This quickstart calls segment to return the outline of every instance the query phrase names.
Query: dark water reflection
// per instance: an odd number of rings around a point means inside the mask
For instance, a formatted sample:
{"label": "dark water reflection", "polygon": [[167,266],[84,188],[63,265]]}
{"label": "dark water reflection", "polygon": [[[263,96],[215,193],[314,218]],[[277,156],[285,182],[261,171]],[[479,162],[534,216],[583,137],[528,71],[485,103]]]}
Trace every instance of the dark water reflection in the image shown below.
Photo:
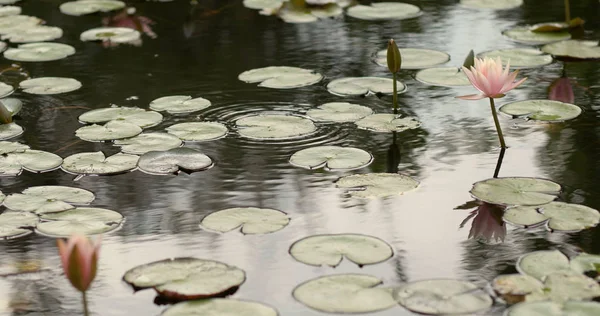
{"label": "dark water reflection", "polygon": [[[458,227],[470,211],[453,209],[471,200],[468,192],[473,183],[493,176],[499,152],[487,102],[459,101],[453,96],[471,93],[471,88],[453,89],[421,85],[407,71],[401,75],[410,90],[400,97],[402,115],[416,115],[423,123],[422,128],[394,136],[361,131],[349,125],[319,124],[319,132],[305,139],[286,142],[262,143],[231,136],[214,142],[191,144],[217,160],[216,168],[189,176],[157,177],[136,172],[114,177],[86,177],[73,183],[73,176],[57,171],[40,175],[24,174],[15,178],[0,178],[1,191],[13,194],[33,185],[53,184],[83,187],[96,193],[95,206],[117,210],[127,217],[122,229],[105,236],[99,275],[90,294],[95,315],[158,315],[162,307],[153,304],[153,291],[135,293],[119,280],[127,269],[146,262],[182,255],[221,260],[246,270],[249,279],[234,296],[269,303],[286,316],[319,315],[291,299],[291,290],[298,284],[316,276],[334,273],[361,272],[381,277],[387,285],[438,277],[465,278],[482,284],[500,273],[512,272],[516,258],[532,250],[554,248],[600,253],[600,228],[572,235],[507,228],[505,243],[490,244],[467,238],[470,222],[463,230]],[[501,12],[476,11],[463,8],[451,0],[404,1],[421,6],[426,13],[418,19],[399,22],[367,22],[344,18],[303,25],[286,24],[242,7],[241,1],[206,0],[192,11],[188,0],[163,3],[131,1],[140,14],[155,21],[156,40],[145,37],[141,47],[121,46],[109,49],[77,40],[82,31],[101,25],[102,16],[68,17],[57,11],[59,0],[22,1],[25,14],[38,16],[66,30],[63,40],[77,48],[77,54],[59,62],[23,64],[33,76],[73,76],[85,84],[80,91],[54,96],[15,95],[26,102],[19,121],[27,130],[17,141],[64,156],[83,151],[118,152],[109,144],[78,142],[73,132],[82,125],[76,119],[84,110],[75,107],[98,108],[111,104],[146,107],[151,100],[160,96],[182,94],[206,97],[214,106],[197,114],[198,118],[216,120],[230,125],[240,116],[263,111],[304,111],[326,102],[346,101],[368,106],[379,112],[391,112],[390,97],[340,98],[326,92],[323,84],[286,91],[265,89],[237,81],[237,74],[249,69],[273,65],[288,65],[317,69],[329,79],[342,76],[387,75],[385,69],[374,64],[369,57],[392,36],[402,46],[435,48],[452,54],[450,65],[459,66],[470,49],[477,51],[520,46],[502,37],[498,31],[512,26],[561,19],[563,6],[528,0],[523,8]],[[600,68],[594,63],[567,64],[566,74],[578,83],[574,88],[575,101],[585,112],[573,122],[549,126],[502,119],[509,148],[505,154],[500,176],[534,176],[552,179],[566,186],[562,199],[600,209],[599,181],[600,177],[600,132],[597,125],[600,108]],[[37,260],[54,271],[38,280],[15,278],[0,279],[0,315],[76,315],[80,311],[79,296],[60,275],[54,239],[31,235],[25,238],[0,243],[0,266]],[[372,152],[375,162],[357,173],[397,171],[421,180],[421,188],[402,197],[369,201],[353,199],[335,187],[334,181],[346,174],[290,168],[286,160],[292,152],[316,144],[352,145]],[[286,252],[293,241],[313,233],[362,233],[380,237],[393,245],[396,254],[391,261],[359,269],[346,262],[336,269],[310,267],[294,261]],[[276,208],[292,215],[290,227],[269,236],[243,236],[235,232],[221,235],[202,231],[197,224],[208,213],[237,205]],[[501,102],[547,97],[547,86],[562,73],[563,65],[557,62],[542,69],[522,72],[531,79]],[[572,12],[588,21],[589,38],[598,38],[600,5],[597,0],[573,1]],[[168,116],[154,131],[191,117]],[[399,307],[372,315],[410,315]],[[489,313],[501,314],[501,306]]]}

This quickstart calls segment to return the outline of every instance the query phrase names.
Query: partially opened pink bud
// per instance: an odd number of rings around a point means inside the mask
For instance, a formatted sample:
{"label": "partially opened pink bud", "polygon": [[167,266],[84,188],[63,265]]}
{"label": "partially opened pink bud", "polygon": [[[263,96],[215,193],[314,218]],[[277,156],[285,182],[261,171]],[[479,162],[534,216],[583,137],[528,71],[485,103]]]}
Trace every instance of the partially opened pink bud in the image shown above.
{"label": "partially opened pink bud", "polygon": [[100,246],[100,238],[94,243],[85,236],[74,234],[66,242],[58,238],[57,243],[64,272],[71,283],[76,289],[82,292],[87,291],[96,275]]}
{"label": "partially opened pink bud", "polygon": [[566,103],[574,103],[575,98],[573,88],[569,78],[565,77],[561,77],[556,80],[549,86],[548,91],[548,98],[551,100],[558,101]]}

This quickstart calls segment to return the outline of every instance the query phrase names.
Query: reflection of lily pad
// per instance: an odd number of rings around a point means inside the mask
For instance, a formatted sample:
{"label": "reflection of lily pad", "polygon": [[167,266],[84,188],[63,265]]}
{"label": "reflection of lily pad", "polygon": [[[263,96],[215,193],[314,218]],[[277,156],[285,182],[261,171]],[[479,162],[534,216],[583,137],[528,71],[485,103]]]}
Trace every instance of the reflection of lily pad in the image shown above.
{"label": "reflection of lily pad", "polygon": [[20,237],[32,233],[32,229],[27,229],[24,227],[34,227],[39,222],[39,218],[35,214],[23,212],[6,211],[0,214],[0,239],[6,239]]}
{"label": "reflection of lily pad", "polygon": [[110,42],[115,43],[128,43],[133,42],[140,39],[141,35],[139,31],[131,28],[117,27],[101,27],[88,30],[80,34],[80,41],[97,41],[97,40]]}
{"label": "reflection of lily pad", "polygon": [[271,209],[250,207],[232,208],[219,211],[209,214],[202,220],[200,225],[205,228],[211,230],[225,233],[241,227],[242,234],[265,234],[279,231],[289,224],[290,219],[288,215],[280,211]]}
{"label": "reflection of lily pad", "polygon": [[298,116],[283,114],[259,114],[241,118],[236,121],[236,125],[238,128],[238,133],[242,136],[255,139],[274,140],[286,139],[300,137],[308,135],[316,131],[316,127],[311,120]]}
{"label": "reflection of lily pad", "polygon": [[113,120],[126,121],[137,125],[142,128],[146,128],[154,126],[158,124],[163,120],[163,116],[159,113],[154,111],[149,111],[135,107],[111,107],[109,108],[105,108],[97,109],[86,112],[79,116],[78,120],[85,123],[105,123]]}
{"label": "reflection of lily pad", "polygon": [[500,57],[504,66],[510,61],[510,67],[520,69],[540,67],[552,63],[553,59],[552,56],[545,54],[539,50],[530,48],[511,48],[509,49],[502,49],[489,51],[478,54],[479,58],[489,57],[495,59]]}
{"label": "reflection of lily pad", "polygon": [[141,155],[151,151],[163,151],[179,147],[182,145],[182,141],[176,136],[165,133],[144,133],[132,138],[119,140],[115,140],[114,144],[121,147],[122,153]]}
{"label": "reflection of lily pad", "polygon": [[[61,157],[48,152],[28,149],[21,152],[12,152],[2,156],[0,156],[0,176],[17,176],[24,170],[36,173],[52,171],[58,168],[63,161]],[[4,145],[1,142],[0,145]]]}
{"label": "reflection of lily pad", "polygon": [[79,16],[99,12],[107,12],[124,8],[126,3],[120,1],[110,0],[76,0],[78,1],[65,2],[59,6],[60,11],[64,14],[75,16]]}
{"label": "reflection of lily pad", "polygon": [[573,272],[570,267],[569,259],[559,251],[555,250],[551,250],[549,251],[536,251],[525,255],[520,258],[519,259],[516,265],[518,271],[523,274],[529,275],[539,280],[543,280],[547,276],[554,273],[566,273]]}
{"label": "reflection of lily pad", "polygon": [[539,205],[549,203],[554,200],[561,189],[560,185],[554,182],[548,180],[536,178],[514,177],[508,177],[504,178],[494,178],[481,181],[474,184],[470,192],[472,196],[481,201],[492,204],[505,205]]}
{"label": "reflection of lily pad", "polygon": [[195,315],[226,316],[278,316],[278,312],[272,307],[259,303],[255,302],[231,299],[214,298],[209,300],[205,300],[189,301],[176,304],[166,309],[160,316],[191,316]]}
{"label": "reflection of lily pad", "polygon": [[400,115],[390,114],[373,114],[356,121],[355,123],[358,127],[364,129],[376,132],[382,132],[386,133],[393,132],[401,132],[406,130],[419,128],[422,124],[413,117],[401,117]]}
{"label": "reflection of lily pad", "polygon": [[261,82],[259,86],[263,87],[281,89],[285,89],[296,88],[311,85],[322,80],[323,76],[321,74],[317,73],[312,70],[294,67],[280,66],[273,66],[269,67],[254,69],[243,72],[238,77],[239,80],[250,83]]}
{"label": "reflection of lily pad", "polygon": [[523,0],[461,0],[460,3],[466,7],[480,9],[489,9],[500,10],[511,9],[519,7],[523,4]]}
{"label": "reflection of lily pad", "polygon": [[[342,78],[331,81],[327,86],[328,91],[333,94],[344,96],[351,95],[366,95],[370,93],[393,94],[393,79],[377,77],[349,77],[347,78]],[[402,82],[397,81],[397,86],[398,94],[406,92],[407,88]]]}
{"label": "reflection of lily pad", "polygon": [[7,197],[4,204],[7,208],[16,211],[21,211],[32,212],[38,214],[58,212],[75,208],[70,204],[89,204],[96,198],[92,192],[79,188],[60,186],[38,186],[26,189],[20,194],[13,194]]}
{"label": "reflection of lily pad", "polygon": [[[413,48],[399,48],[402,60],[401,69],[421,69],[428,68],[448,62],[451,56],[444,52],[429,49]],[[376,63],[381,66],[387,67],[387,49],[377,52],[376,59]]]}
{"label": "reflection of lily pad", "polygon": [[22,127],[15,123],[11,123],[7,124],[0,124],[0,140],[7,140],[21,135],[24,131]]}
{"label": "reflection of lily pad", "polygon": [[76,131],[76,136],[84,140],[94,142],[114,140],[129,138],[139,135],[142,131],[142,128],[130,122],[114,120],[108,122],[104,125],[95,125],[83,126]]}
{"label": "reflection of lily pad", "polygon": [[467,76],[462,72],[460,68],[450,67],[445,67],[441,68],[433,68],[425,69],[420,71],[415,75],[415,79],[421,82],[429,85],[440,86],[447,86],[451,87],[456,86],[467,86],[471,85],[470,81],[469,81]]}
{"label": "reflection of lily pad", "polygon": [[105,209],[97,208],[80,207],[74,209],[53,213],[43,213],[40,217],[43,221],[36,226],[36,231],[42,234],[54,237],[68,237],[75,233],[90,235],[100,234],[111,231],[119,227],[123,219],[122,215],[114,211]]}
{"label": "reflection of lily pad", "polygon": [[492,282],[492,287],[496,293],[502,297],[507,303],[512,304],[524,301],[526,296],[531,293],[541,291],[544,286],[540,281],[528,275],[518,274],[509,274],[507,275],[501,275],[495,278]]}
{"label": "reflection of lily pad", "polygon": [[10,48],[4,52],[4,57],[10,60],[26,62],[36,62],[60,60],[69,56],[75,54],[75,49],[70,45],[59,43],[30,43],[21,45],[17,48]]}
{"label": "reflection of lily pad", "polygon": [[353,274],[341,274],[325,276],[310,280],[299,285],[295,288],[292,294],[296,300],[309,307],[322,312],[331,313],[369,313],[390,308],[397,304],[392,297],[390,289],[377,287],[379,285],[383,283],[380,279],[369,275]]}
{"label": "reflection of lily pad", "polygon": [[600,59],[600,47],[596,41],[568,40],[570,41],[566,41],[548,44],[542,47],[542,51],[557,57],[565,58],[578,59],[592,59],[590,60]]}
{"label": "reflection of lily pad", "polygon": [[181,171],[188,173],[205,170],[213,166],[211,158],[194,149],[182,147],[163,151],[151,151],[146,153],[141,156],[138,162],[138,166],[139,170],[149,174],[163,175],[170,174],[176,174]]}
{"label": "reflection of lily pad", "polygon": [[9,33],[2,35],[2,40],[8,40],[14,43],[30,43],[37,42],[50,41],[61,38],[63,35],[63,31],[61,28],[42,25],[36,25],[36,26],[14,29],[9,32]]}
{"label": "reflection of lily pad", "polygon": [[597,226],[600,221],[600,213],[596,210],[582,205],[559,202],[553,202],[538,206],[520,206],[507,209],[503,217],[506,222],[517,225],[528,226],[535,226],[547,222],[548,229],[559,231],[578,231]]}
{"label": "reflection of lily pad", "polygon": [[373,3],[369,6],[363,5],[358,5],[348,8],[347,15],[358,19],[367,20],[401,20],[413,18],[423,15],[420,8],[414,5],[405,3],[385,2],[381,2],[377,3]]}
{"label": "reflection of lily pad", "polygon": [[315,235],[307,237],[295,242],[290,248],[289,253],[298,261],[306,264],[318,266],[325,265],[334,267],[340,264],[344,257],[360,266],[379,263],[387,260],[393,256],[393,252],[391,246],[381,239],[371,236],[355,234],[332,234],[328,235]]}
{"label": "reflection of lily pad", "polygon": [[533,120],[548,122],[560,122],[573,119],[580,115],[582,111],[581,108],[573,104],[565,103],[559,101],[547,100],[528,100],[524,101],[520,101],[506,104],[500,107],[499,111],[514,117],[526,117]]}
{"label": "reflection of lily pad", "polygon": [[483,290],[478,288],[475,284],[463,281],[447,279],[436,279],[432,280],[428,280],[413,282],[394,290],[394,298],[404,307],[414,312],[431,315],[462,314],[466,314],[475,313],[487,309],[492,305],[493,301],[489,295]]}
{"label": "reflection of lily pad", "polygon": [[295,166],[308,169],[314,169],[323,168],[334,171],[341,170],[350,170],[359,169],[367,166],[374,160],[371,154],[361,149],[349,147],[331,146],[319,146],[301,150],[293,154],[290,158],[290,163]]}
{"label": "reflection of lily pad", "polygon": [[166,96],[168,97],[163,97],[153,100],[150,104],[150,109],[157,111],[166,111],[171,114],[189,113],[199,111],[208,108],[212,103],[208,100],[200,97],[198,98],[193,98],[190,96]]}
{"label": "reflection of lily pad", "polygon": [[538,45],[561,41],[567,40],[571,38],[570,32],[535,32],[531,31],[530,27],[526,26],[524,27],[518,27],[504,31],[503,34],[505,36],[516,42],[531,45]]}
{"label": "reflection of lily pad", "polygon": [[345,122],[353,122],[373,113],[371,109],[367,107],[355,104],[344,102],[330,102],[332,103],[327,103],[320,106],[316,109],[312,109],[307,112],[307,116],[313,119],[320,121]]}
{"label": "reflection of lily pad", "polygon": [[27,93],[44,95],[65,93],[77,90],[82,87],[82,83],[72,78],[50,77],[44,77],[42,78],[38,78],[25,80],[19,83],[20,87]]}
{"label": "reflection of lily pad", "polygon": [[106,158],[103,152],[86,152],[84,153],[75,154],[65,158],[61,168],[65,171],[71,173],[85,175],[107,175],[123,173],[130,171],[136,168],[139,156],[119,153]]}
{"label": "reflection of lily pad", "polygon": [[341,178],[336,183],[337,187],[346,188],[353,197],[366,198],[388,197],[402,194],[418,187],[419,182],[405,175],[388,173],[372,173],[368,174],[351,175]]}
{"label": "reflection of lily pad", "polygon": [[585,302],[571,301],[560,303],[549,301],[543,302],[526,302],[518,304],[512,307],[506,312],[506,316],[595,316],[600,314],[600,303],[594,302]]}
{"label": "reflection of lily pad", "polygon": [[223,124],[215,122],[190,122],[186,123],[181,123],[173,125],[167,128],[166,129],[168,133],[176,136],[180,139],[187,142],[195,142],[215,140],[224,137],[228,134],[228,128]]}

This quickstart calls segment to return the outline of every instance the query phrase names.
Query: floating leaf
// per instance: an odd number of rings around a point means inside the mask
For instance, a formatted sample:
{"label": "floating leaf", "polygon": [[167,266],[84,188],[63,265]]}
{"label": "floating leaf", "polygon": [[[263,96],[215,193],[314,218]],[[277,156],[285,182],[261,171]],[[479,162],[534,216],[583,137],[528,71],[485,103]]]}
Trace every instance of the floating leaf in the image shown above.
{"label": "floating leaf", "polygon": [[13,138],[21,135],[24,131],[22,127],[15,123],[10,123],[8,124],[0,124],[0,140],[5,140]]}
{"label": "floating leaf", "polygon": [[358,19],[367,20],[401,20],[419,17],[422,13],[419,7],[411,4],[390,2],[382,2],[378,3],[373,3],[369,6],[363,5],[358,5],[348,8],[347,15]]}
{"label": "floating leaf", "polygon": [[22,152],[12,152],[6,155],[0,156],[0,176],[17,176],[24,170],[36,173],[52,171],[56,169],[61,165],[63,161],[61,157],[48,152],[28,149]]}
{"label": "floating leaf", "polygon": [[600,222],[600,213],[596,210],[582,205],[572,204],[561,202],[553,202],[538,206],[525,206],[515,207],[507,209],[503,217],[504,220],[512,224],[526,226],[535,226],[547,222],[548,229],[559,231],[578,231],[597,226]]}
{"label": "floating leaf", "polygon": [[526,296],[531,293],[542,291],[544,286],[540,281],[528,275],[518,274],[509,274],[507,275],[501,275],[495,278],[492,282],[492,287],[496,293],[502,297],[508,304],[513,304],[524,301]]}
{"label": "floating leaf", "polygon": [[211,105],[210,101],[203,98],[193,98],[190,96],[166,96],[168,97],[163,97],[153,100],[150,104],[150,109],[157,111],[166,111],[171,114],[191,113],[202,110],[207,108]]}
{"label": "floating leaf", "polygon": [[[2,6],[4,7],[0,7],[0,17],[2,17],[14,15],[20,15],[22,11],[21,8],[22,7],[14,6]],[[0,4],[2,3],[1,1]]]}
{"label": "floating leaf", "polygon": [[495,59],[500,57],[503,62],[503,66],[510,62],[510,68],[524,69],[540,67],[546,65],[551,64],[553,60],[552,56],[548,55],[537,49],[527,48],[512,48],[508,49],[502,49],[485,52],[478,54],[479,58],[487,57]]}
{"label": "floating leaf", "polygon": [[243,3],[244,6],[251,9],[261,10],[266,9],[272,9],[279,8],[286,0],[244,0]]}
{"label": "floating leaf", "polygon": [[570,267],[569,259],[559,251],[555,250],[548,251],[536,251],[525,255],[520,258],[519,259],[516,265],[518,271],[523,274],[529,275],[539,280],[543,280],[547,276],[551,274],[564,272],[566,273],[573,272]]}
{"label": "floating leaf", "polygon": [[543,302],[526,302],[518,304],[512,307],[506,312],[506,316],[595,316],[600,314],[600,303],[592,302],[585,302],[571,301],[563,303],[559,303],[548,301]]}
{"label": "floating leaf", "polygon": [[75,233],[87,235],[92,235],[105,233],[118,228],[123,220],[123,216],[115,211],[98,208],[79,207],[74,209],[58,212],[41,214],[40,219],[45,220],[37,225],[36,231],[42,234],[54,237],[68,237]]}
{"label": "floating leaf", "polygon": [[569,21],[568,23],[564,22],[552,22],[542,23],[536,24],[530,27],[531,31],[536,32],[549,32],[568,31],[569,29],[579,27],[586,23],[583,19],[577,17]]}
{"label": "floating leaf", "polygon": [[140,32],[136,30],[131,28],[119,27],[100,27],[98,28],[94,28],[81,33],[80,38],[81,41],[103,41],[120,44],[121,43],[130,43],[139,40],[141,36]]}
{"label": "floating leaf", "polygon": [[293,154],[290,158],[290,163],[295,166],[308,169],[315,169],[324,168],[331,171],[360,169],[369,165],[373,160],[372,155],[366,151],[357,148],[334,146],[319,146],[301,150]]}
{"label": "floating leaf", "polygon": [[[0,82],[0,97],[4,97],[13,93],[14,91],[14,90],[13,86]],[[4,103],[5,99],[2,99],[1,102]],[[12,99],[15,100],[19,100],[17,99]]]}
{"label": "floating leaf", "polygon": [[228,133],[228,128],[223,124],[215,122],[190,122],[186,123],[181,123],[173,125],[167,128],[166,129],[168,133],[176,136],[182,140],[188,142],[195,142],[216,140],[226,136]]}
{"label": "floating leaf", "polygon": [[493,301],[489,295],[483,290],[479,288],[473,283],[463,281],[447,279],[435,279],[433,280],[428,280],[413,282],[394,290],[393,294],[395,299],[404,307],[414,312],[431,315],[454,314],[467,314],[474,313],[488,309],[492,305]]}
{"label": "floating leaf", "polygon": [[544,287],[543,291],[536,291],[526,296],[526,301],[547,301],[564,302],[572,300],[588,300],[600,296],[600,285],[593,279],[581,274],[575,274],[572,272],[558,272],[547,275],[544,281]]}
{"label": "floating leaf", "polygon": [[561,189],[560,185],[554,182],[548,180],[536,178],[514,177],[508,177],[504,178],[494,178],[481,181],[474,184],[470,192],[473,197],[481,201],[492,204],[505,205],[538,205],[550,203],[555,199]]}
{"label": "floating leaf", "polygon": [[316,109],[312,109],[307,112],[307,115],[312,119],[320,121],[345,122],[353,122],[373,113],[371,109],[367,107],[355,104],[344,102],[333,102],[329,103],[326,103],[320,106]]}
{"label": "floating leaf", "polygon": [[26,229],[29,227],[34,227],[39,222],[39,218],[35,215],[30,213],[6,211],[0,214],[0,239],[4,239],[15,238],[27,235],[32,233],[32,229]]}
{"label": "floating leaf", "polygon": [[59,60],[75,54],[75,49],[70,45],[59,43],[53,43],[32,43],[19,45],[18,48],[10,48],[4,52],[4,57],[10,60],[26,62],[38,62]]}
{"label": "floating leaf", "polygon": [[272,307],[259,303],[255,302],[230,299],[213,298],[208,300],[189,301],[176,304],[166,309],[160,316],[187,316],[200,315],[223,316],[278,316],[278,312]]}
{"label": "floating leaf", "polygon": [[114,144],[121,147],[122,153],[141,155],[151,151],[164,151],[179,147],[182,145],[182,141],[176,136],[165,133],[144,133],[132,138],[120,140],[115,140]]}
{"label": "floating leaf", "polygon": [[0,99],[0,101],[4,107],[8,112],[11,116],[15,116],[21,111],[22,107],[22,103],[23,102],[18,99],[14,98],[3,98],[5,99]]}
{"label": "floating leaf", "polygon": [[149,174],[161,175],[176,174],[181,171],[189,173],[206,170],[213,166],[211,158],[194,149],[182,147],[163,151],[151,151],[146,153],[141,156],[138,162],[138,166],[139,170]]}
{"label": "floating leaf", "polygon": [[238,132],[241,136],[255,139],[270,140],[277,140],[301,137],[308,135],[316,131],[316,127],[311,120],[297,116],[285,114],[256,114],[238,119],[235,124],[238,128]]}
{"label": "floating leaf", "polygon": [[[507,37],[516,42],[531,45],[539,45],[556,42],[567,40],[571,38],[571,34],[568,32],[557,32],[545,33],[535,32],[531,31],[530,26],[526,26],[522,27],[518,27],[504,31],[502,34]],[[547,53],[549,52],[542,50]]]}
{"label": "floating leaf", "polygon": [[368,174],[351,175],[341,178],[336,183],[337,187],[346,188],[353,197],[366,198],[374,198],[396,196],[415,189],[420,184],[416,180],[404,175],[388,173],[372,173]]}
{"label": "floating leaf", "polygon": [[92,202],[95,197],[93,193],[84,189],[61,186],[40,186],[28,188],[21,193],[23,194],[13,194],[8,196],[3,204],[8,208],[15,211],[21,211],[32,212],[38,214],[58,212],[75,208],[70,204],[88,204]]}
{"label": "floating leaf", "polygon": [[245,207],[243,208],[232,208],[219,211],[207,215],[201,222],[200,226],[210,230],[221,232],[225,233],[241,227],[242,234],[265,234],[279,231],[289,224],[290,219],[288,215],[283,212],[276,210],[264,208]]}
{"label": "floating leaf", "polygon": [[65,158],[61,168],[65,171],[73,174],[90,175],[107,175],[123,173],[130,171],[136,168],[139,156],[119,153],[106,158],[103,152],[86,152],[84,153],[75,154]]}
{"label": "floating leaf", "polygon": [[[402,69],[421,69],[428,68],[448,62],[450,59],[450,55],[444,52],[429,49],[413,48],[401,48],[399,49],[402,60]],[[382,50],[377,52],[375,61],[379,66],[387,67],[387,50]]]}
{"label": "floating leaf", "polygon": [[27,93],[44,95],[57,94],[69,92],[77,90],[82,87],[82,83],[72,78],[52,77],[45,77],[39,78],[25,80],[20,83],[20,87]]}
{"label": "floating leaf", "polygon": [[499,111],[514,117],[526,117],[533,120],[548,122],[560,122],[576,118],[580,115],[582,111],[581,108],[573,104],[550,100],[528,100],[524,101],[520,101],[506,104],[499,108]]}
{"label": "floating leaf", "polygon": [[22,153],[29,149],[29,146],[15,142],[0,141],[0,155],[4,155],[10,153]]}
{"label": "floating leaf", "polygon": [[392,114],[373,114],[360,119],[354,123],[360,128],[376,132],[383,132],[387,133],[392,132],[400,132],[412,129],[420,128],[421,122],[417,121],[415,117],[401,117],[400,115]]}
{"label": "floating leaf", "polygon": [[446,67],[442,68],[433,68],[425,69],[420,71],[415,75],[415,79],[421,82],[429,85],[454,87],[455,86],[470,86],[471,84],[466,75],[462,72],[460,68],[450,67]]}
{"label": "floating leaf", "polygon": [[368,313],[388,309],[397,304],[392,297],[390,289],[376,287],[383,283],[380,279],[369,275],[353,274],[340,274],[321,277],[313,279],[301,284],[295,288],[292,294],[296,300],[309,307],[322,312],[331,313]]}
{"label": "floating leaf", "polygon": [[8,40],[14,43],[30,43],[37,42],[50,41],[58,39],[63,36],[63,31],[61,28],[42,25],[37,25],[35,26],[13,29],[8,33],[2,35],[2,40]]}
{"label": "floating leaf", "polygon": [[461,0],[460,2],[463,6],[471,8],[482,9],[487,9],[502,10],[511,9],[519,7],[523,4],[523,0]]}
{"label": "floating leaf", "polygon": [[108,122],[104,125],[98,125],[96,124],[82,127],[75,131],[76,136],[84,140],[94,142],[114,140],[129,138],[139,135],[142,131],[142,128],[135,124],[125,121],[114,120]]}
{"label": "floating leaf", "polygon": [[[327,88],[330,93],[342,96],[365,95],[370,93],[393,94],[393,79],[377,77],[349,77],[347,78],[342,78],[331,81],[327,86]],[[407,88],[402,82],[397,81],[398,94],[406,92]]]}
{"label": "floating leaf", "polygon": [[[590,59],[594,60],[596,59],[600,59],[600,47],[596,41],[569,40],[566,41],[548,44],[542,47],[542,51],[546,53],[550,54],[556,57],[564,58],[577,59],[582,59],[586,60]],[[552,33],[543,33],[546,34],[554,34]]]}
{"label": "floating leaf", "polygon": [[99,12],[107,12],[111,11],[125,8],[125,3],[120,1],[110,0],[78,0],[76,1],[66,2],[60,5],[59,8],[62,13],[73,16],[79,16]]}
{"label": "floating leaf", "polygon": [[16,30],[30,28],[34,27],[42,23],[42,20],[36,17],[23,15],[12,15],[0,17],[0,34],[6,34]]}
{"label": "floating leaf", "polygon": [[238,76],[239,80],[249,83],[261,82],[258,86],[278,89],[288,89],[302,87],[314,84],[322,80],[323,76],[321,74],[317,73],[312,70],[295,67],[279,66],[272,66],[268,67],[260,68],[245,71]]}
{"label": "floating leaf", "polygon": [[135,107],[112,107],[108,108],[104,108],[92,110],[82,114],[78,119],[80,121],[86,123],[103,123],[115,120],[132,123],[142,128],[149,128],[158,125],[163,119],[162,114],[154,111],[149,111]]}
{"label": "floating leaf", "polygon": [[3,202],[6,196],[0,191],[0,203],[4,203]]}
{"label": "floating leaf", "polygon": [[600,255],[597,255],[582,253],[571,259],[570,265],[572,270],[582,274],[590,273],[596,274],[596,280],[600,280]]}

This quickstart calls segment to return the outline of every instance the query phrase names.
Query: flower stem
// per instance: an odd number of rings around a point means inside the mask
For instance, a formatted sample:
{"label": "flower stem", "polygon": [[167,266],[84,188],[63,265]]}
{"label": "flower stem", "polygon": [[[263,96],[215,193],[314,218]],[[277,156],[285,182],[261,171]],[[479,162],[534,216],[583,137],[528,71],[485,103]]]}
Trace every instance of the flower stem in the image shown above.
{"label": "flower stem", "polygon": [[570,6],[569,0],[564,0],[565,10],[565,18],[567,23],[569,23],[571,21]]}
{"label": "flower stem", "polygon": [[499,139],[501,146],[502,149],[506,148],[506,146],[503,135],[498,118],[495,106],[494,100],[493,98],[489,98],[490,102],[490,105],[494,120],[495,125]]}
{"label": "flower stem", "polygon": [[397,114],[398,102],[397,97],[397,73],[393,73],[393,100],[394,114]]}
{"label": "flower stem", "polygon": [[84,316],[89,316],[88,305],[86,291],[82,291],[82,296],[83,306]]}

